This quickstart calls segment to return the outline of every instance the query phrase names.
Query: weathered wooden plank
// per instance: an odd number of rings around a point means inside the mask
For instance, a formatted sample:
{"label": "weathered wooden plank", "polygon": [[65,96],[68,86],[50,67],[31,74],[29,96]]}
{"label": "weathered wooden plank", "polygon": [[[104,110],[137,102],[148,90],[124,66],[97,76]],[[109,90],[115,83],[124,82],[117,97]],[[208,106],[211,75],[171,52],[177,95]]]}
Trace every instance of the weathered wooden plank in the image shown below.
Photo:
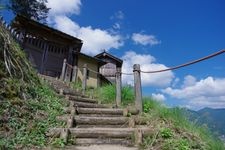
{"label": "weathered wooden plank", "polygon": [[76,144],[79,145],[97,144],[112,144],[121,145],[132,146],[133,144],[132,140],[131,139],[117,138],[97,138],[99,139],[93,138],[77,138],[76,140]]}
{"label": "weathered wooden plank", "polygon": [[116,72],[117,70],[116,75],[116,105],[119,106],[121,105],[121,86],[122,88],[121,79],[121,68],[117,68]]}
{"label": "weathered wooden plank", "polygon": [[133,68],[134,76],[134,82],[135,98],[135,104],[137,109],[141,112],[143,111],[142,98],[141,80],[140,69],[140,65],[138,64],[134,64]]}
{"label": "weathered wooden plank", "polygon": [[93,125],[127,125],[129,122],[127,117],[84,117],[76,116],[75,119],[75,123],[78,124]]}

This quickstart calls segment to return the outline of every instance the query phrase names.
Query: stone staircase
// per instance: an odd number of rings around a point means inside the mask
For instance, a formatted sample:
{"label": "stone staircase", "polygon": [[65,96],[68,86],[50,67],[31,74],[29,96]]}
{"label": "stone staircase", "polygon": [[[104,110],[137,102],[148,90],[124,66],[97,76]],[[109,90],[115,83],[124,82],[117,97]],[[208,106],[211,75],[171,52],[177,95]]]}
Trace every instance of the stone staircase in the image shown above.
{"label": "stone staircase", "polygon": [[[78,146],[108,145],[105,147],[112,145],[135,147],[142,143],[143,136],[147,135],[152,133],[151,129],[143,126],[144,123],[137,118],[138,110],[132,109],[113,108],[109,105],[100,104],[97,100],[89,98],[89,97],[81,94],[81,92],[73,90],[63,82],[47,76],[41,76],[46,80],[50,83],[50,84],[57,92],[63,96],[68,103],[68,107],[64,108],[65,114],[57,117],[57,119],[66,122],[66,128],[53,128],[49,129],[48,136],[55,137],[59,137],[71,143],[71,142]],[[71,147],[67,149],[74,149],[75,147],[71,148]]]}

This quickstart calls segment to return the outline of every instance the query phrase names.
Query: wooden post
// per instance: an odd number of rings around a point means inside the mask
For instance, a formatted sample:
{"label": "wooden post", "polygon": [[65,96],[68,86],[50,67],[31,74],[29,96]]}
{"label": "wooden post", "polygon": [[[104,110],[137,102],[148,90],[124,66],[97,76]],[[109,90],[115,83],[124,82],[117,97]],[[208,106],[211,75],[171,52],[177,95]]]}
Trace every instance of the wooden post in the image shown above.
{"label": "wooden post", "polygon": [[65,73],[66,65],[66,59],[64,59],[62,69],[61,75],[60,79],[63,81],[65,77]]}
{"label": "wooden post", "polygon": [[142,112],[143,108],[142,103],[142,91],[141,82],[140,69],[140,65],[138,64],[134,64],[133,68],[134,76],[134,83],[135,99],[135,104],[136,108],[140,111],[138,112]]}
{"label": "wooden post", "polygon": [[121,68],[116,68],[116,105],[119,106],[121,105]]}
{"label": "wooden post", "polygon": [[72,79],[73,82],[76,82],[77,72],[77,66],[73,66],[73,70]]}
{"label": "wooden post", "polygon": [[70,81],[70,80],[71,70],[70,72],[71,69],[69,65],[66,65],[65,76],[64,81]]}
{"label": "wooden post", "polygon": [[140,129],[136,129],[134,132],[135,138],[135,145],[140,145],[142,143],[143,139],[143,135],[141,130]]}
{"label": "wooden post", "polygon": [[83,74],[82,87],[82,93],[84,96],[86,88],[87,84],[87,64],[84,64],[83,69]]}

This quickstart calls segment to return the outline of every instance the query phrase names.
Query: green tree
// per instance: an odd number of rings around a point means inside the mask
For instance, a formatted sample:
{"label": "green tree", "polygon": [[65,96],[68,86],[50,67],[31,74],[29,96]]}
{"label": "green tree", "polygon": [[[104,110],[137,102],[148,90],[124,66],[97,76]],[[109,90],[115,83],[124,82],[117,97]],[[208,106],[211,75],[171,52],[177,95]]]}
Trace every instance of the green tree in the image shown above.
{"label": "green tree", "polygon": [[9,0],[9,4],[8,8],[12,10],[14,14],[18,14],[26,16],[28,18],[33,19],[37,21],[45,23],[47,16],[48,16],[49,8],[47,8],[46,4],[47,0]]}

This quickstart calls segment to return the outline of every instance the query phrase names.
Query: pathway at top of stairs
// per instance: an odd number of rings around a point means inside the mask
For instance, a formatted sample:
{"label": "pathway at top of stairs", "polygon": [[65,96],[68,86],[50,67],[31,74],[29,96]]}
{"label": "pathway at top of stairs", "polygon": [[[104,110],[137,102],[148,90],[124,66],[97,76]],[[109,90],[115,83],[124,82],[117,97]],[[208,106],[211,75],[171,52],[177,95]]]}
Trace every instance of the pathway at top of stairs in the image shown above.
{"label": "pathway at top of stairs", "polygon": [[72,142],[75,145],[69,145],[65,147],[65,149],[84,150],[115,150],[113,149],[122,150],[137,150],[138,145],[142,143],[142,139],[143,137],[152,133],[151,129],[143,126],[146,123],[137,119],[138,111],[118,108],[113,108],[109,105],[100,104],[97,100],[89,98],[89,97],[81,94],[81,92],[73,90],[65,83],[59,80],[50,77],[44,76],[40,76],[48,81],[55,91],[63,95],[68,103],[68,107],[64,108],[65,114],[56,118],[66,123],[66,128],[53,128],[49,129],[48,136],[55,137],[59,137],[70,143]]}

